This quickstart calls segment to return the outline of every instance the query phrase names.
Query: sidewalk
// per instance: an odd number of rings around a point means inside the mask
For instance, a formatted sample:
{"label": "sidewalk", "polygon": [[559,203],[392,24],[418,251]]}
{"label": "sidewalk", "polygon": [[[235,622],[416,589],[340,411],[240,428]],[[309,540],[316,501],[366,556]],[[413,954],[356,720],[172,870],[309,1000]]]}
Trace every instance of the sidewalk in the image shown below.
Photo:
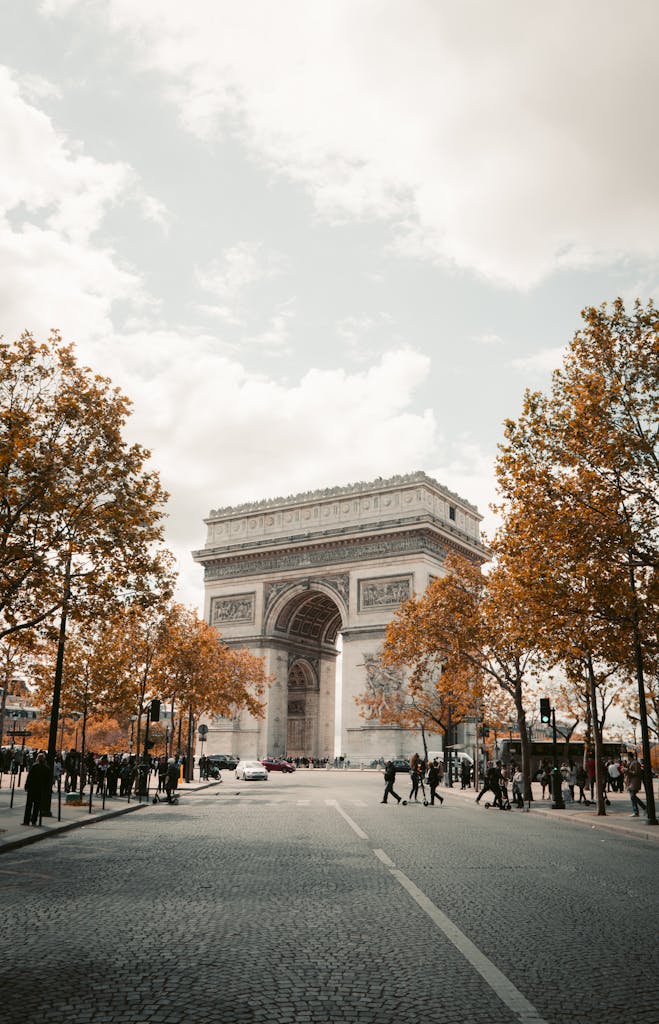
{"label": "sidewalk", "polygon": [[[574,802],[567,804],[565,810],[551,809],[551,799],[542,800],[540,784],[534,783],[532,787],[534,799],[530,806],[530,814],[540,815],[562,821],[569,821],[594,829],[625,835],[654,842],[659,842],[659,826],[649,826],[642,811],[638,818],[632,816],[632,808],[628,793],[607,793],[610,805],[606,807],[606,816],[598,816],[596,803],[588,806]],[[452,788],[442,787],[442,795],[449,793],[465,802],[474,804],[478,791],[473,789],[461,790],[459,781]],[[529,805],[525,804],[524,811],[513,807],[511,814],[528,813]],[[486,810],[484,805],[488,796],[486,792],[482,798],[478,809]],[[659,796],[655,795],[656,808],[659,808]],[[643,792],[640,797],[645,801]]]}
{"label": "sidewalk", "polygon": [[[23,773],[21,786],[16,785],[12,807],[10,807],[11,797],[11,776],[3,773],[0,791],[0,853],[19,848],[66,831],[125,814],[134,812],[149,806],[157,787],[157,779],[152,775],[148,798],[131,795],[130,803],[126,797],[106,798],[104,809],[102,795],[93,795],[91,814],[89,808],[89,788],[86,789],[84,802],[81,807],[65,803],[65,792],[61,793],[61,820],[58,820],[58,791],[53,791],[51,807],[54,816],[42,819],[42,825],[37,827],[23,825],[26,796],[24,789],[25,773]],[[207,788],[215,783],[196,779],[190,783],[179,783],[179,794],[183,796]]]}

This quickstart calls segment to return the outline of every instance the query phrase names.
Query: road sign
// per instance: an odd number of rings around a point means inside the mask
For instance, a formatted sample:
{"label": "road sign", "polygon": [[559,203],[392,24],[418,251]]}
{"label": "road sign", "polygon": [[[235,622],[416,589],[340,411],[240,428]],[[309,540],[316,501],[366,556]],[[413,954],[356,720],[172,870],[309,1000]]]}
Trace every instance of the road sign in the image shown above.
{"label": "road sign", "polygon": [[200,738],[204,738],[207,735],[208,731],[208,726],[204,724],[200,724],[202,725],[199,725],[198,731]]}

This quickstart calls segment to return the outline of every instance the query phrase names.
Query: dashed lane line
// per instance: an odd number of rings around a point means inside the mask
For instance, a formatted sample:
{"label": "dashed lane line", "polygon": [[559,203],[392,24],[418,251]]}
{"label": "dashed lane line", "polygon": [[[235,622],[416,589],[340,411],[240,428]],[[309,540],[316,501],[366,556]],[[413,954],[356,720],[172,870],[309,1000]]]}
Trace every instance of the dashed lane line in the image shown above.
{"label": "dashed lane line", "polygon": [[[494,964],[410,879],[405,873],[396,868],[395,864],[382,849],[373,849],[373,853],[389,870],[391,875],[407,892],[420,908],[472,966],[499,998],[518,1017],[520,1024],[547,1024],[543,1017],[515,986]],[[327,800],[327,804],[334,807],[360,839],[368,840],[368,836],[341,807],[337,801]]]}

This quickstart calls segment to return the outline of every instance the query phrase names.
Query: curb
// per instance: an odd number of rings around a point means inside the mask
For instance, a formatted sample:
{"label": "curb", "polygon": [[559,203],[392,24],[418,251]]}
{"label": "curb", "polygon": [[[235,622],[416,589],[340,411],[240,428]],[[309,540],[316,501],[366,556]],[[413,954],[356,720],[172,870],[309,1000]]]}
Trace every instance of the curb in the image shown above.
{"label": "curb", "polygon": [[0,843],[0,854],[29,845],[77,828],[81,828],[98,822],[107,820],[148,807],[149,803],[136,803],[119,809],[105,813],[91,815],[87,818],[82,818],[62,825],[58,825],[45,831],[29,834],[24,837]]}

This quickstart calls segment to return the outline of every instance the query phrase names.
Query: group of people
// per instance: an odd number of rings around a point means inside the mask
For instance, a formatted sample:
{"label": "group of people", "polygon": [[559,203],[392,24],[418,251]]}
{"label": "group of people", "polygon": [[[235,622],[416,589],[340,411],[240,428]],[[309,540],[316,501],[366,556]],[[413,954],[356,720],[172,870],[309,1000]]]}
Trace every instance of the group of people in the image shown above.
{"label": "group of people", "polygon": [[[491,793],[492,797],[484,803],[486,807],[496,807],[502,810],[510,810],[513,804],[520,808],[524,806],[524,776],[518,765],[513,762],[510,767],[503,765],[500,759],[495,762],[489,762],[485,772],[483,785],[475,800],[478,805],[485,793]],[[512,784],[512,804],[508,791],[508,784]]]}
{"label": "group of people", "polygon": [[[441,805],[444,799],[436,790],[443,780],[444,770],[442,763],[436,758],[429,764],[416,752],[410,760],[410,773],[411,789],[407,800],[400,797],[394,790],[396,770],[391,760],[386,762],[384,772],[385,789],[381,803],[386,804],[390,795],[397,803],[405,805],[409,802],[418,802],[420,789],[424,805],[434,806],[437,799]],[[426,798],[425,784],[428,783],[430,800]]]}
{"label": "group of people", "polygon": [[[498,761],[488,763],[483,786],[476,799],[477,804],[486,792],[492,793],[491,805],[504,810],[510,809],[512,805],[523,807],[524,803],[524,777],[520,767],[513,762],[509,768]],[[632,816],[638,816],[639,808],[645,810],[645,804],[638,795],[643,785],[643,764],[634,756],[627,760],[607,761],[603,766],[605,804],[611,804],[606,792],[622,792],[627,789],[632,805]],[[564,802],[583,803],[588,806],[593,802],[596,777],[596,761],[591,755],[584,764],[563,763],[559,770],[559,784]],[[552,798],[552,788],[554,781],[554,774],[549,764],[543,763],[535,777],[542,787],[542,799]],[[512,804],[508,795],[508,785],[512,781]]]}
{"label": "group of people", "polygon": [[[59,787],[63,784],[65,793],[78,792],[78,786],[86,780],[98,796],[103,793],[107,798],[124,797],[139,789],[142,774],[157,774],[157,792],[165,794],[168,802],[174,802],[181,773],[185,771],[185,758],[163,757],[150,758],[142,765],[134,755],[98,755],[88,752],[82,760],[79,751],[72,750],[56,755],[53,771],[48,763],[46,751],[25,751],[16,772],[20,777],[25,768],[26,774],[24,787],[26,794],[23,826],[36,826],[44,815],[49,813],[51,795],[54,785]],[[15,767],[10,763],[9,770],[13,772]]]}
{"label": "group of people", "polygon": [[[436,758],[429,764],[416,752],[410,760],[410,773],[411,787],[407,800],[395,792],[396,769],[390,760],[385,763],[384,774],[385,787],[381,803],[388,803],[390,797],[399,803],[418,802],[420,791],[424,804],[434,805],[436,800],[443,804],[443,797],[436,791],[444,776],[443,764]],[[509,766],[498,760],[487,764],[482,787],[476,798],[477,805],[486,794],[490,794],[484,805],[508,811],[513,807],[524,808],[525,779],[520,765],[514,762]],[[639,795],[643,784],[643,765],[635,756],[625,760],[609,760],[603,766],[605,785],[605,801],[610,804],[606,792],[622,792],[626,788],[632,804],[632,816],[638,816],[640,809],[645,810],[645,804]],[[596,772],[595,759],[591,756],[582,764],[575,765],[572,761],[560,767],[561,793],[565,801],[589,804],[594,800]],[[549,765],[543,763],[536,776],[542,788],[542,799],[552,795],[553,773]],[[463,790],[470,784],[468,775],[461,781]],[[425,789],[426,783],[429,788],[429,801]]]}

